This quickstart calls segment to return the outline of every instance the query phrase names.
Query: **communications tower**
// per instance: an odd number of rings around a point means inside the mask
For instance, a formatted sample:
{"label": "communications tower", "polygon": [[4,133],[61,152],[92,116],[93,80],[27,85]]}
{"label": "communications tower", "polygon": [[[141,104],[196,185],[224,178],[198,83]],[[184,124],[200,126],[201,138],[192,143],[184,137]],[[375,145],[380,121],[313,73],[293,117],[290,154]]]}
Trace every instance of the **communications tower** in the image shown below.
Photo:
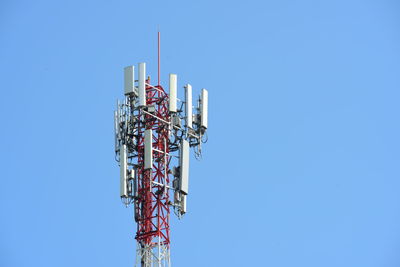
{"label": "communications tower", "polygon": [[168,93],[160,83],[160,33],[158,33],[158,84],[152,86],[150,76],[147,76],[145,63],[139,63],[137,67],[137,78],[135,74],[135,66],[129,66],[124,68],[124,101],[117,101],[117,108],[114,114],[115,126],[115,147],[116,159],[120,167],[120,195],[122,202],[127,206],[133,203],[134,213],[134,218],[137,224],[136,236],[137,246],[136,266],[144,267],[163,266],[170,266],[170,211],[173,210],[180,219],[186,212],[186,207],[189,184],[189,149],[193,147],[195,157],[199,159],[201,155],[201,144],[207,141],[206,131],[208,124],[208,93],[207,89],[202,89],[194,108],[192,101],[192,87],[189,83],[184,86],[184,100],[179,100],[178,95],[178,80],[176,74],[169,74],[169,89]]}

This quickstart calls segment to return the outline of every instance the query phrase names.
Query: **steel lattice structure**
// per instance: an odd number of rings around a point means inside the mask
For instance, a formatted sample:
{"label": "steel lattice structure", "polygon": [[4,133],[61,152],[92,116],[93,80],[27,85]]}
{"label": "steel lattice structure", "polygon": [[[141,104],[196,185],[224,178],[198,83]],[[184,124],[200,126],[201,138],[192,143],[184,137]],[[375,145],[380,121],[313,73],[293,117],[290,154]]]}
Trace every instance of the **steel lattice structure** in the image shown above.
{"label": "steel lattice structure", "polygon": [[[136,239],[138,243],[138,252],[137,259],[141,259],[141,266],[150,266],[153,257],[157,263],[160,259],[164,266],[169,264],[170,229],[169,222],[169,215],[170,211],[169,202],[169,191],[164,185],[170,185],[169,174],[169,151],[168,124],[164,123],[169,121],[168,97],[164,90],[161,86],[146,86],[146,106],[156,106],[154,114],[158,119],[139,110],[137,117],[143,117],[144,121],[137,120],[138,138],[138,171],[137,175],[138,179],[138,193],[137,202],[135,206],[135,216],[137,223],[137,230]],[[153,155],[154,161],[152,169],[144,169],[144,139],[145,129],[152,129],[153,136],[152,137],[154,153]],[[152,251],[158,249],[163,251]],[[150,84],[150,80],[146,81]]]}
{"label": "steel lattice structure", "polygon": [[[139,63],[138,70],[138,80],[135,79],[134,66],[125,67],[125,98],[122,103],[118,102],[115,114],[115,146],[116,158],[120,166],[120,195],[123,202],[126,206],[133,204],[137,230],[135,238],[137,242],[137,249],[136,266],[146,267],[159,266],[170,266],[170,212],[172,207],[180,219],[186,212],[186,200],[188,189],[189,148],[194,146],[196,159],[201,156],[201,144],[204,140],[207,127],[208,99],[208,93],[204,88],[197,102],[196,115],[192,111],[192,88],[188,83],[185,87],[185,101],[180,101],[177,97],[177,78],[176,74],[170,74],[169,89],[169,95],[160,84],[153,86],[150,82],[150,77],[146,77],[146,63]],[[178,165],[170,169],[171,164]],[[174,194],[170,195],[172,189]]]}

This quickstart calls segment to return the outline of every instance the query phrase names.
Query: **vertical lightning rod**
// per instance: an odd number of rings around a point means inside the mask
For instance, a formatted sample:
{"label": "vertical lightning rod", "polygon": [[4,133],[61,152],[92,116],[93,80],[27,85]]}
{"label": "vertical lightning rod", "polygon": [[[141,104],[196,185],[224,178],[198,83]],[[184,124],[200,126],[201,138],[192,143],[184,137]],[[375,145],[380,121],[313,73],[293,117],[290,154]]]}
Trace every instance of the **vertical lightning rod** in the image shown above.
{"label": "vertical lightning rod", "polygon": [[158,31],[158,86],[160,86],[160,31]]}

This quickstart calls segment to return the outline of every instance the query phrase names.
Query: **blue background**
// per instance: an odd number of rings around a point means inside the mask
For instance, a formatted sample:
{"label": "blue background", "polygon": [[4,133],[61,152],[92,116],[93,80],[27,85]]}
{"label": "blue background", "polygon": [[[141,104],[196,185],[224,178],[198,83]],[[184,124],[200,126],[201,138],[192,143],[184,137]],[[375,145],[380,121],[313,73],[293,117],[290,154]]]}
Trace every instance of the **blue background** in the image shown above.
{"label": "blue background", "polygon": [[116,99],[123,95],[123,67],[145,60],[155,81],[157,64],[157,29],[162,31],[162,82],[164,86],[170,71],[178,74],[180,86],[190,81],[196,94],[204,87],[210,90],[209,142],[205,146],[202,162],[191,160],[191,184],[187,216],[182,220],[172,219],[172,266],[293,266],[316,267],[359,266],[400,267],[400,129],[399,125],[400,53],[400,4],[396,1],[143,1],[21,1],[2,0],[0,4],[0,67],[1,83],[0,112],[1,125],[0,248],[0,266],[12,267],[39,266],[132,266],[135,259],[135,226],[131,209],[124,208],[119,199],[119,173],[113,150],[113,111]]}

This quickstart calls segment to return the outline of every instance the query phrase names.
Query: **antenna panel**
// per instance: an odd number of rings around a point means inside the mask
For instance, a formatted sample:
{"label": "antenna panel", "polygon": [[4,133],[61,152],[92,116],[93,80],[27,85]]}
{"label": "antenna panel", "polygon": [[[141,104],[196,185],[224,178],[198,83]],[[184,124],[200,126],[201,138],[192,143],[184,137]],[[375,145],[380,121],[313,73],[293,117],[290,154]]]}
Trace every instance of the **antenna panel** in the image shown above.
{"label": "antenna panel", "polygon": [[188,194],[189,172],[189,143],[188,141],[183,139],[181,144],[180,151],[180,179],[179,188],[184,194]]}
{"label": "antenna panel", "polygon": [[146,129],[145,131],[144,150],[144,168],[147,169],[151,169],[153,164],[152,159],[152,130],[150,129]]}
{"label": "antenna panel", "polygon": [[182,195],[181,208],[181,213],[184,214],[187,212],[187,208],[186,201],[187,203],[186,197],[187,197],[186,195]]}
{"label": "antenna panel", "polygon": [[133,170],[132,168],[131,173],[131,177],[133,181],[133,195],[135,198],[138,197],[138,184],[137,173],[134,168]]}
{"label": "antenna panel", "polygon": [[177,75],[175,74],[170,74],[169,77],[169,111],[172,112],[176,112],[177,110]]}
{"label": "antenna panel", "polygon": [[208,126],[208,92],[207,90],[203,88],[201,94],[201,105],[200,109],[201,119],[201,126],[205,128],[209,127]]}
{"label": "antenna panel", "polygon": [[186,104],[185,108],[186,112],[186,125],[188,128],[192,128],[192,122],[193,118],[192,113],[192,86],[189,84],[187,84],[185,88],[185,100]]}
{"label": "antenna panel", "polygon": [[114,133],[115,145],[115,149],[116,153],[118,149],[118,120],[117,122],[118,118],[117,115],[118,117],[117,111],[114,111]]}
{"label": "antenna panel", "polygon": [[145,85],[146,79],[146,63],[139,63],[138,74],[138,94],[139,106],[146,106],[146,93],[145,88],[146,90],[146,83]]}
{"label": "antenna panel", "polygon": [[123,197],[127,197],[127,148],[125,144],[121,146],[120,151],[120,196]]}
{"label": "antenna panel", "polygon": [[128,66],[124,68],[124,94],[127,95],[133,93],[134,93],[134,66]]}

